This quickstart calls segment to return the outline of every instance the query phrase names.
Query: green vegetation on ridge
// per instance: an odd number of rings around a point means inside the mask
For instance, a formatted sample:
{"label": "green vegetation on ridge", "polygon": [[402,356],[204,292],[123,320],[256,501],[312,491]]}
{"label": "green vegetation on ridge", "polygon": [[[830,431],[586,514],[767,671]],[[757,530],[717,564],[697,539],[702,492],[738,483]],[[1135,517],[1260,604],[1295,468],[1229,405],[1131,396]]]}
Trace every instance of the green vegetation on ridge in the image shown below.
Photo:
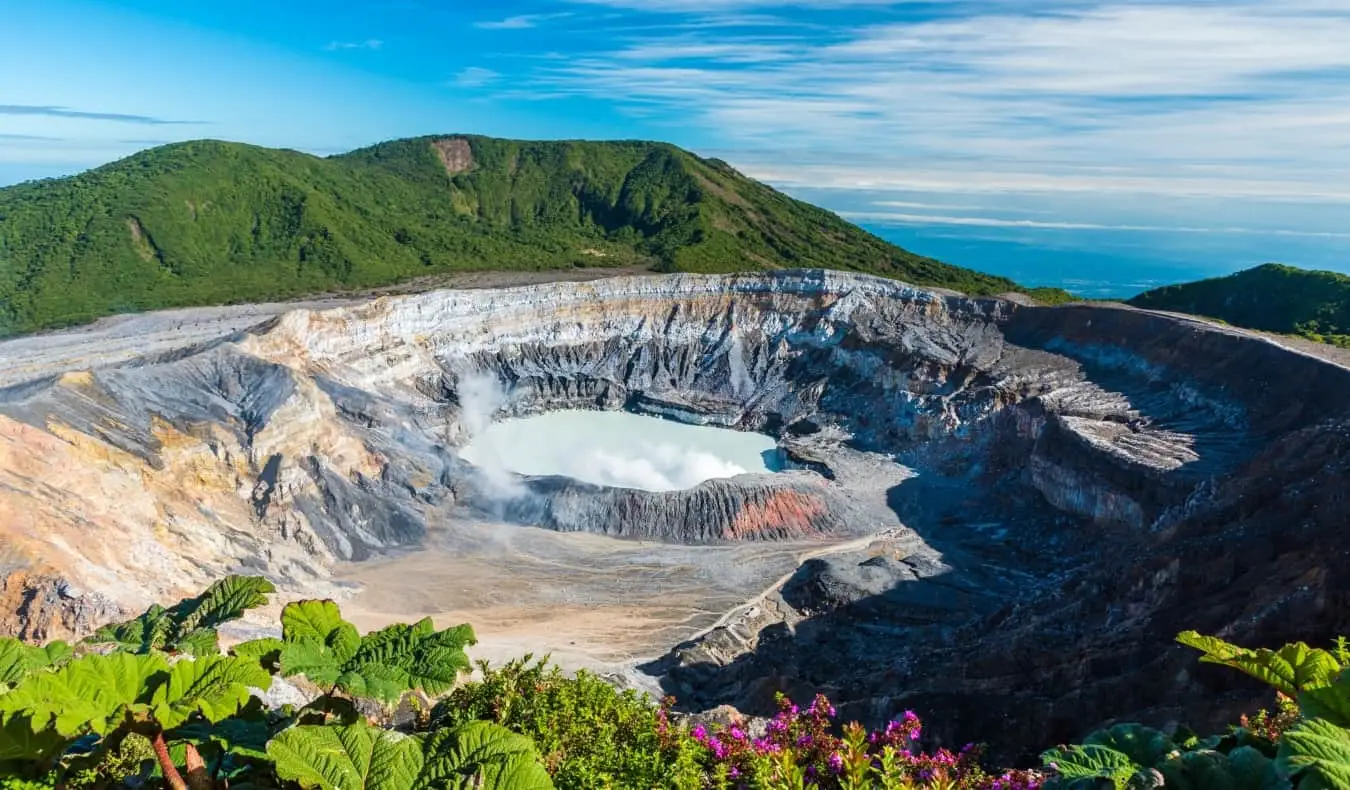
{"label": "green vegetation on ridge", "polygon": [[[670,145],[645,142],[520,142],[477,137],[428,137],[388,142],[330,158],[227,142],[199,141],[159,147],[73,177],[0,188],[0,336],[84,322],[109,314],[170,307],[272,300],[389,285],[417,277],[469,270],[536,270],[587,267],[645,266],[665,271],[720,272],[809,267],[853,270],[982,295],[1018,290],[1016,283],[911,254],[819,209],[745,177],[719,160],[703,159]],[[1040,299],[1057,299],[1063,294],[1049,289],[1033,292]]]}
{"label": "green vegetation on ridge", "polygon": [[1267,264],[1223,277],[1164,287],[1149,291],[1130,300],[1129,304],[1137,307],[1186,313],[1218,319],[1240,327],[1301,336],[1344,347],[1350,347],[1350,276],[1328,271],[1312,271],[1279,264]]}

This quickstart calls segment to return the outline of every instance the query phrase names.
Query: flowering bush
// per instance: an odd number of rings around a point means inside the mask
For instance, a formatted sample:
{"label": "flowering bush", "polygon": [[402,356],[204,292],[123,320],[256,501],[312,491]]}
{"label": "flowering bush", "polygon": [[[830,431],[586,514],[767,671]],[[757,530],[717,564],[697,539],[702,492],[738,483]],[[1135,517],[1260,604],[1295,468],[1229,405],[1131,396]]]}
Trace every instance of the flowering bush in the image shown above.
{"label": "flowering bush", "polygon": [[837,712],[825,696],[817,696],[805,710],[780,694],[779,711],[758,736],[738,725],[714,728],[695,726],[689,734],[703,749],[703,764],[713,787],[755,790],[793,790],[810,787],[826,790],[858,790],[912,788],[940,788],[944,790],[1033,790],[1041,785],[1038,773],[1019,771],[990,776],[979,766],[979,750],[970,744],[957,753],[942,748],[930,753],[918,749],[922,721],[910,710],[880,730],[869,733],[856,722],[843,727],[841,737],[831,734]]}

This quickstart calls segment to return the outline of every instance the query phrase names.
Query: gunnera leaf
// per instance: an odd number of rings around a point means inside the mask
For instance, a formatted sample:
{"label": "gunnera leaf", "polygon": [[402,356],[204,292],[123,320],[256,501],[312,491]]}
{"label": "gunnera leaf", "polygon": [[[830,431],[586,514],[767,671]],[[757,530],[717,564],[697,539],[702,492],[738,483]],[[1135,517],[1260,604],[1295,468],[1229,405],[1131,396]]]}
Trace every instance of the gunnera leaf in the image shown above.
{"label": "gunnera leaf", "polygon": [[29,673],[56,665],[65,661],[72,652],[70,646],[63,642],[53,642],[44,647],[36,647],[28,645],[16,639],[6,637],[0,639],[0,692],[18,683]]}
{"label": "gunnera leaf", "polygon": [[1350,790],[1350,731],[1323,719],[1309,719],[1301,722],[1283,734],[1276,763],[1282,772],[1293,779],[1300,790]]}
{"label": "gunnera leaf", "polygon": [[239,618],[248,610],[267,603],[267,594],[275,592],[274,584],[262,577],[229,576],[214,583],[198,596],[184,599],[168,609],[156,605],[132,620],[103,627],[85,641],[92,644],[113,644],[120,650],[137,653],[145,653],[155,650],[181,652],[193,655],[207,655],[219,653],[215,631],[221,624]]}
{"label": "gunnera leaf", "polygon": [[1158,767],[1176,747],[1172,740],[1164,732],[1135,723],[1123,723],[1093,733],[1084,740],[1084,744],[1096,744],[1113,749],[1124,754],[1135,764],[1141,767],[1151,768]]}
{"label": "gunnera leaf", "polygon": [[333,685],[352,695],[394,704],[408,691],[416,689],[436,696],[453,688],[460,674],[472,668],[463,647],[476,643],[472,630],[467,624],[437,632],[430,617],[411,625],[395,624],[360,638],[354,626],[342,619],[337,604],[331,601],[306,601],[288,605],[283,612],[283,646],[279,655],[283,675],[303,675],[319,685]]}
{"label": "gunnera leaf", "polygon": [[268,743],[267,754],[274,761],[277,776],[286,781],[294,782],[306,790],[409,790],[415,786],[423,766],[423,745],[419,738],[373,727],[363,721],[349,726],[298,726],[285,731]]}
{"label": "gunnera leaf", "polygon": [[1048,750],[1041,755],[1042,763],[1056,772],[1058,776],[1049,784],[1059,787],[1089,787],[1094,785],[1096,780],[1103,779],[1109,780],[1117,787],[1122,787],[1139,768],[1125,753],[1097,744],[1083,744]]}
{"label": "gunnera leaf", "polygon": [[1202,662],[1228,666],[1244,672],[1289,696],[1296,697],[1302,690],[1329,685],[1344,669],[1332,652],[1311,648],[1303,643],[1295,643],[1284,646],[1278,650],[1241,648],[1213,637],[1204,636],[1189,630],[1176,637],[1179,643],[1203,651]]}
{"label": "gunnera leaf", "polygon": [[425,751],[425,764],[416,786],[417,790],[444,788],[451,790],[552,790],[553,785],[547,772],[540,762],[533,741],[499,725],[487,722],[475,722],[454,729],[437,731],[428,738]]}
{"label": "gunnera leaf", "polygon": [[89,655],[71,662],[55,672],[30,674],[11,691],[0,696],[0,715],[22,713],[30,716],[37,727],[53,727],[62,736],[73,737],[89,732],[103,735],[117,725],[131,707],[146,703],[154,685],[169,668],[162,655],[141,655],[115,653],[110,655]]}
{"label": "gunnera leaf", "polygon": [[152,713],[161,726],[167,729],[177,727],[186,722],[196,713],[208,721],[217,722],[238,712],[251,698],[251,688],[265,689],[270,685],[271,675],[254,660],[216,655],[178,661],[170,668],[166,680],[157,686],[150,701]]}

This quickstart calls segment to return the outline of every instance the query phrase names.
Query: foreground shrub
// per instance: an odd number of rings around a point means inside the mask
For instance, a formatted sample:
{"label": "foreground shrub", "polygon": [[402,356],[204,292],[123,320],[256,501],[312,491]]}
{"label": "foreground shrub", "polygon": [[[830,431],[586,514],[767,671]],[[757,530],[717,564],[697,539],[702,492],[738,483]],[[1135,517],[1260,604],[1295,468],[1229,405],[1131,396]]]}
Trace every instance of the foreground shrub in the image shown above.
{"label": "foreground shrub", "polygon": [[1117,789],[1169,787],[1223,790],[1326,790],[1350,790],[1350,650],[1343,638],[1329,651],[1294,643],[1276,650],[1243,648],[1214,637],[1186,631],[1178,636],[1179,643],[1202,651],[1201,662],[1235,668],[1271,686],[1276,692],[1276,710],[1245,717],[1225,735],[1201,738],[1183,728],[1172,735],[1136,724],[1123,724],[1091,734],[1083,743],[1049,750],[1041,758],[1054,775],[1047,788],[1093,789],[1104,784]]}
{"label": "foreground shrub", "polygon": [[917,747],[923,729],[919,717],[909,710],[881,730],[869,733],[857,722],[842,727],[842,737],[834,735],[836,710],[825,696],[817,696],[805,710],[780,694],[778,714],[767,724],[762,735],[753,735],[740,725],[712,728],[697,725],[689,735],[704,749],[700,759],[713,787],[782,790],[815,787],[824,790],[886,790],[921,787],[948,790],[1033,790],[1042,784],[1038,774],[1024,771],[1004,772],[992,777],[979,764],[979,750],[970,744],[957,754],[943,748],[928,754]]}
{"label": "foreground shrub", "polygon": [[[172,790],[267,788],[311,790],[769,790],[1035,790],[1153,790],[1350,790],[1350,645],[1343,639],[1328,651],[1297,643],[1276,650],[1248,649],[1188,631],[1177,640],[1201,651],[1203,662],[1234,668],[1270,685],[1276,693],[1274,709],[1247,716],[1224,734],[1205,738],[1182,728],[1167,733],[1137,724],[1120,724],[1044,753],[1042,771],[991,771],[980,762],[980,748],[923,750],[920,718],[908,710],[877,732],[836,721],[837,710],[821,695],[803,709],[782,696],[775,717],[757,724],[694,725],[642,694],[618,690],[590,672],[568,677],[546,660],[521,659],[497,669],[481,662],[482,680],[461,683],[474,635],[468,625],[437,631],[429,619],[361,635],[332,601],[301,601],[285,607],[280,638],[246,642],[221,655],[215,628],[264,602],[272,587],[263,580],[231,576],[195,597],[104,629],[78,646],[55,642],[40,648],[0,638],[0,790],[31,790],[166,786]],[[307,706],[268,709],[261,694],[279,676],[302,676],[321,690]],[[399,729],[379,727],[412,707],[422,712]]]}
{"label": "foreground shrub", "polygon": [[[176,790],[225,790],[228,786],[299,787],[308,790],[398,790],[481,788],[485,790],[551,790],[553,785],[530,740],[489,722],[478,722],[420,735],[407,735],[374,727],[358,714],[359,709],[393,710],[411,694],[433,697],[452,689],[469,663],[462,649],[475,640],[468,625],[437,632],[428,619],[412,625],[397,624],[361,637],[332,601],[300,601],[282,611],[283,637],[243,643],[222,656],[215,628],[264,603],[273,586],[261,578],[231,577],[168,609],[155,606],[136,619],[103,628],[76,648],[58,642],[38,649],[11,639],[0,639],[0,777],[6,790],[32,790],[40,787],[97,788],[150,783]],[[304,676],[324,690],[315,701],[299,709],[268,710],[257,692],[269,689],[276,674]]]}
{"label": "foreground shrub", "polygon": [[432,714],[432,727],[458,727],[474,721],[493,722],[532,739],[559,790],[600,790],[608,788],[701,788],[703,784],[698,759],[701,750],[684,729],[670,725],[666,711],[647,697],[631,690],[621,691],[585,670],[570,678],[545,659],[537,661],[528,656],[497,668],[480,661],[481,680],[463,684],[437,705]]}

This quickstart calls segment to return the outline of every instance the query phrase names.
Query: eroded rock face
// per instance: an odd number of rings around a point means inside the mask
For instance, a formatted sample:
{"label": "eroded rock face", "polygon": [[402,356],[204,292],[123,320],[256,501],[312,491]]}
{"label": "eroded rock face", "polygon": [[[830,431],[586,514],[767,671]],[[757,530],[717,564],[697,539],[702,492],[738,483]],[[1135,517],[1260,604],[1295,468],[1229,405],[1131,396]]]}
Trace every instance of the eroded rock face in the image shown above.
{"label": "eroded rock face", "polygon": [[[0,521],[9,569],[43,569],[39,583],[10,576],[0,631],[27,635],[84,630],[103,607],[132,609],[197,589],[224,572],[263,572],[299,590],[319,590],[332,567],[415,545],[463,512],[556,530],[679,543],[864,538],[901,519],[929,548],[880,535],[855,550],[808,562],[780,588],[649,667],[691,707],[768,708],[774,691],[830,691],[849,715],[879,721],[903,705],[923,710],[948,742],[987,739],[1017,751],[1075,737],[1115,713],[1156,722],[1179,716],[1198,724],[1229,712],[1183,702],[1214,680],[1169,641],[1176,631],[1197,627],[1249,642],[1323,638],[1344,625],[1345,555],[1339,542],[1349,450],[1346,370],[1245,334],[1128,309],[1084,306],[1034,308],[926,291],[875,278],[815,271],[746,276],[670,276],[394,297],[326,311],[298,310],[213,342],[90,372],[46,367],[25,341],[24,366],[42,377],[0,390]],[[498,479],[461,461],[456,449],[489,418],[564,408],[620,409],[780,436],[795,472],[709,481],[685,492],[603,489],[557,478]],[[1234,705],[1254,699],[1237,688]]]}

